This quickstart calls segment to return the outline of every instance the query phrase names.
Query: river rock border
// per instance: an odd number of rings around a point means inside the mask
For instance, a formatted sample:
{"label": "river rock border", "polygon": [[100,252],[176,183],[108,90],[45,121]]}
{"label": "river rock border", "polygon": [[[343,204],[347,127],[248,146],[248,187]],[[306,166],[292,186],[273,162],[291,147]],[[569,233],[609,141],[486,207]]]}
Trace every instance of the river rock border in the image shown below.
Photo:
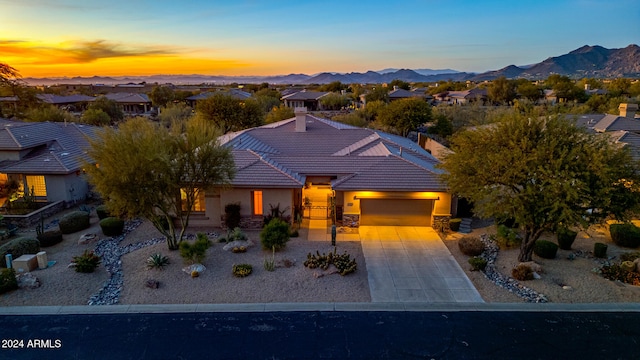
{"label": "river rock border", "polygon": [[487,234],[480,235],[480,239],[485,245],[485,251],[479,256],[487,260],[487,265],[483,273],[485,277],[497,285],[507,290],[524,299],[525,301],[533,303],[545,303],[549,301],[545,295],[537,292],[521,284],[516,280],[499,272],[496,268],[495,263],[498,253],[499,247],[495,241],[490,238]]}

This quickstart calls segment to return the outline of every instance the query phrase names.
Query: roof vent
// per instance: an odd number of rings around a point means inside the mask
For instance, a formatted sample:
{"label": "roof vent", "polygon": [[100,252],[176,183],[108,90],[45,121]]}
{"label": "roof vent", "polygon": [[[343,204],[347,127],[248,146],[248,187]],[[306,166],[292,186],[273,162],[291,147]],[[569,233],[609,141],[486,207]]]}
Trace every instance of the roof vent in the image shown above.
{"label": "roof vent", "polygon": [[306,122],[307,108],[305,107],[296,107],[294,111],[295,115],[295,131],[298,132],[305,132],[306,130]]}
{"label": "roof vent", "polygon": [[64,152],[60,154],[62,155],[60,156],[66,156],[70,154],[68,152]]}

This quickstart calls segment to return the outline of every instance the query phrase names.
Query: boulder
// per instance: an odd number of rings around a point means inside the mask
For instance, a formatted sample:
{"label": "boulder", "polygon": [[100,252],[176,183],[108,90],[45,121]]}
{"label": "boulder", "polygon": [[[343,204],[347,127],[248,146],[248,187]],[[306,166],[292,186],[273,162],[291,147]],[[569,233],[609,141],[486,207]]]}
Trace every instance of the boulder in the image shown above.
{"label": "boulder", "polygon": [[97,240],[97,235],[94,233],[87,233],[82,235],[81,235],[78,241],[78,244],[81,245],[85,245]]}
{"label": "boulder", "polygon": [[204,265],[200,264],[193,264],[183,268],[182,271],[183,271],[190,275],[194,272],[201,273],[205,271],[206,269],[206,267]]}
{"label": "boulder", "polygon": [[635,266],[635,272],[636,272],[640,273],[640,258],[638,258],[634,260],[633,263]]}
{"label": "boulder", "polygon": [[36,276],[29,272],[25,272],[27,273],[21,273],[16,275],[16,278],[18,283],[18,287],[22,289],[33,289],[37,288],[41,286],[41,282],[40,281]]}
{"label": "boulder", "polygon": [[159,281],[152,279],[147,279],[145,283],[145,286],[152,289],[157,289],[159,286]]}

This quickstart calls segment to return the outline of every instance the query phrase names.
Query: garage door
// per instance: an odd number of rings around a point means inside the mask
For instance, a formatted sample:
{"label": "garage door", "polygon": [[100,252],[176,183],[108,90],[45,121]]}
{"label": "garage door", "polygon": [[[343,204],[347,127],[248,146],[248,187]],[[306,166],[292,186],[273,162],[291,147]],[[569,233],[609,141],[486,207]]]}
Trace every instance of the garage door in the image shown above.
{"label": "garage door", "polygon": [[361,215],[360,224],[367,226],[430,226],[431,210],[433,206],[433,200],[399,199],[360,199]]}

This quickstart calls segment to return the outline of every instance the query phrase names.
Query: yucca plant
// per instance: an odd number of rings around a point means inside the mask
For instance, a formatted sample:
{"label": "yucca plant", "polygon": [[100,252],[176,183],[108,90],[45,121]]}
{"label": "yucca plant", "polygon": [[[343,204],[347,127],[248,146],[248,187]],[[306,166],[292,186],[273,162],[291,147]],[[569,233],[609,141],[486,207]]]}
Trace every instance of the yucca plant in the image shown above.
{"label": "yucca plant", "polygon": [[146,262],[148,270],[149,269],[153,269],[153,268],[161,270],[163,270],[164,267],[170,263],[169,258],[165,256],[160,253],[157,253],[150,255]]}
{"label": "yucca plant", "polygon": [[264,259],[264,269],[271,272],[275,270],[275,247],[272,247],[272,255],[271,259],[267,258]]}

